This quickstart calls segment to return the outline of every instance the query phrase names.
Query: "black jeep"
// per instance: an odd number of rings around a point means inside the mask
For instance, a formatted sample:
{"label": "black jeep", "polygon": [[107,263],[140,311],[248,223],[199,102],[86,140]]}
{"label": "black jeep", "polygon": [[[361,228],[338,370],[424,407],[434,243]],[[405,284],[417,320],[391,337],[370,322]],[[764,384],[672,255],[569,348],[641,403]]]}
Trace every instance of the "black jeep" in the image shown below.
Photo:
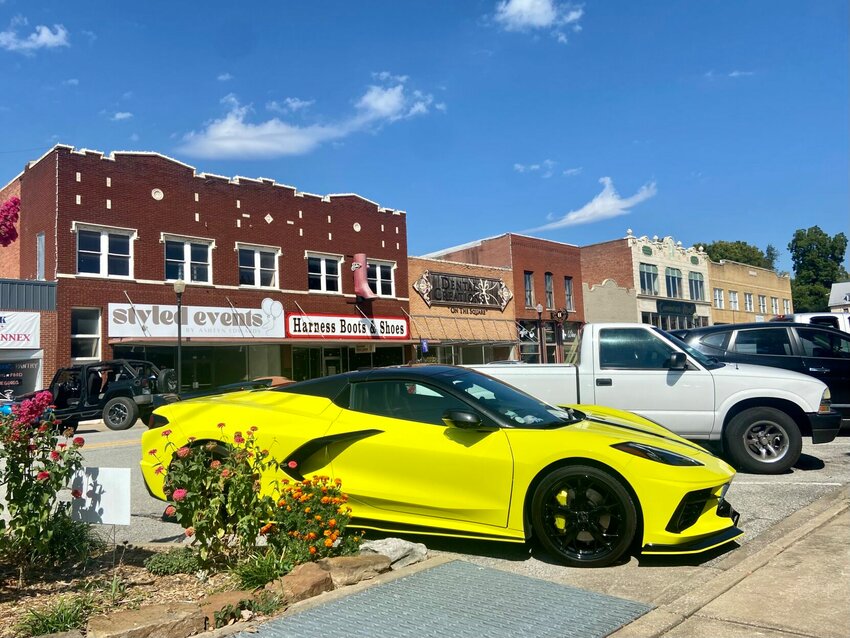
{"label": "black jeep", "polygon": [[[140,417],[146,421],[153,409],[153,395],[177,392],[176,375],[174,369],[159,369],[152,362],[141,360],[120,359],[79,365],[58,369],[48,389],[53,394],[56,418],[61,420],[63,427],[77,428],[79,421],[102,418],[107,427],[113,430],[129,429]],[[15,398],[19,401],[32,395]]]}

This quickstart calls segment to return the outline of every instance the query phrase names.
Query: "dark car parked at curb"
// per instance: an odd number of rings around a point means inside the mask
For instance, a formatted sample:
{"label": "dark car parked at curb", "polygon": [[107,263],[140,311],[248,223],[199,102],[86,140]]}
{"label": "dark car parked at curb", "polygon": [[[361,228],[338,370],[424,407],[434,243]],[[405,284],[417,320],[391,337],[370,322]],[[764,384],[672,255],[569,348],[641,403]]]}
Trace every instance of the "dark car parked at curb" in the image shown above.
{"label": "dark car parked at curb", "polygon": [[[56,418],[61,420],[63,428],[69,427],[75,430],[80,421],[102,418],[107,427],[113,430],[124,430],[130,428],[140,418],[146,421],[154,408],[153,397],[159,394],[177,392],[176,373],[171,369],[159,369],[150,361],[121,359],[82,364],[58,369],[46,391],[52,392]],[[18,402],[36,395],[36,392],[14,398]]]}
{"label": "dark car parked at curb", "polygon": [[719,325],[671,332],[697,350],[720,361],[735,363],[749,363],[783,368],[804,373],[819,379],[829,387],[833,408],[842,415],[842,426],[845,431],[850,427],[850,335],[842,331],[824,326],[791,322],[771,322]]}

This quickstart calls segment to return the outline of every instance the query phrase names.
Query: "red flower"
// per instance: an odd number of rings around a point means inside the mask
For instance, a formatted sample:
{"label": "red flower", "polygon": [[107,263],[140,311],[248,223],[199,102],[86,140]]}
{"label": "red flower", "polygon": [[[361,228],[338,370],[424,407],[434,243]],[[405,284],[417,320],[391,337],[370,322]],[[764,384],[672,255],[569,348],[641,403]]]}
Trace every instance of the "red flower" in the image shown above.
{"label": "red flower", "polygon": [[194,528],[192,527],[190,527],[185,530],[186,537],[192,537],[194,534]]}
{"label": "red flower", "polygon": [[236,432],[234,435],[234,442],[238,444],[244,443],[246,441],[243,437],[241,432]]}
{"label": "red flower", "polygon": [[210,468],[215,469],[219,468],[221,466],[221,462],[217,459],[210,462]]}
{"label": "red flower", "polygon": [[288,467],[292,469],[297,468],[298,464],[297,461],[294,460],[290,460],[287,464]]}
{"label": "red flower", "polygon": [[191,436],[187,438],[190,444],[191,443],[195,441],[197,437]]}
{"label": "red flower", "polygon": [[36,478],[38,481],[42,481],[47,480],[50,478],[50,473],[46,471],[41,471],[37,474]]}
{"label": "red flower", "polygon": [[187,493],[187,489],[179,488],[175,489],[172,495],[173,500],[177,502],[183,501],[186,497]]}
{"label": "red flower", "polygon": [[217,425],[218,428],[223,429],[225,427],[225,423],[221,422]]}
{"label": "red flower", "polygon": [[82,496],[82,492],[78,489],[73,489],[71,492],[72,497],[76,499],[81,498]]}
{"label": "red flower", "polygon": [[161,436],[166,437],[170,436],[172,434],[172,430],[168,429],[165,429],[161,434]]}
{"label": "red flower", "polygon": [[231,475],[231,471],[229,469],[225,468],[226,469],[223,469],[221,473],[222,477],[226,478],[230,476]]}
{"label": "red flower", "polygon": [[164,516],[172,516],[176,513],[176,509],[173,505],[169,505],[165,510],[164,514],[166,515]]}
{"label": "red flower", "polygon": [[176,453],[179,458],[185,458],[190,455],[191,451],[189,447],[184,446],[180,448],[179,448]]}
{"label": "red flower", "polygon": [[258,429],[258,427],[256,426],[251,426],[250,429],[251,432],[256,432]]}
{"label": "red flower", "polygon": [[165,469],[162,465],[160,465],[154,470],[156,475],[160,475],[160,474],[164,473]]}
{"label": "red flower", "polygon": [[83,447],[83,446],[85,442],[83,438],[83,437],[78,436],[73,438],[72,443],[75,447]]}
{"label": "red flower", "polygon": [[50,456],[51,460],[56,461],[60,460],[60,454],[56,451],[54,450],[50,452]]}
{"label": "red flower", "polygon": [[64,443],[58,443],[57,446],[60,449],[64,449],[68,446]]}

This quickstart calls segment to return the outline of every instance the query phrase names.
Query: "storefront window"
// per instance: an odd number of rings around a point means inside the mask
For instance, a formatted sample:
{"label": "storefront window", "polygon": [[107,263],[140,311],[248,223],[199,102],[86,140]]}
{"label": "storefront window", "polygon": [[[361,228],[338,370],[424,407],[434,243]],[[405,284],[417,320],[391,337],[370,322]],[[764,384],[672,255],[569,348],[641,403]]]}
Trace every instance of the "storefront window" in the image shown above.
{"label": "storefront window", "polygon": [[100,357],[100,337],[101,333],[100,320],[100,308],[73,308],[71,312],[71,357],[72,363],[81,363],[89,361],[97,361]]}

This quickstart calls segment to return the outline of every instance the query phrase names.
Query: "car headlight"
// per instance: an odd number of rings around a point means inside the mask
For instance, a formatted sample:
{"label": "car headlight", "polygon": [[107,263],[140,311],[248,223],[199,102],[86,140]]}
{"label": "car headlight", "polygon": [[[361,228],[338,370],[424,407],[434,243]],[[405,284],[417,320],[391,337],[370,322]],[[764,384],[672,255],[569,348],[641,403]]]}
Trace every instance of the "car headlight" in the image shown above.
{"label": "car headlight", "polygon": [[704,464],[696,459],[649,445],[633,442],[622,442],[610,446],[624,452],[649,460],[673,466],[701,466]]}
{"label": "car headlight", "polygon": [[831,394],[829,388],[826,388],[823,393],[820,403],[819,407],[818,412],[823,414],[831,412]]}

